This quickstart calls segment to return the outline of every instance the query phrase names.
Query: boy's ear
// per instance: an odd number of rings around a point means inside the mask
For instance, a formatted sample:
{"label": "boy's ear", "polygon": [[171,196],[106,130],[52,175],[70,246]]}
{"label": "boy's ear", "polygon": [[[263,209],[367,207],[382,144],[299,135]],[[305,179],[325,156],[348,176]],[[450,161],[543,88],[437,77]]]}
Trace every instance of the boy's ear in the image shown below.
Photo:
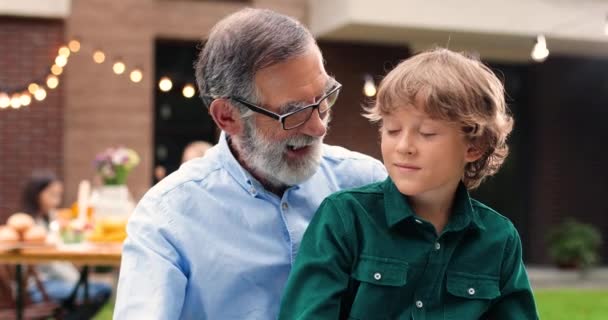
{"label": "boy's ear", "polygon": [[478,161],[476,160],[480,159],[483,154],[483,152],[478,148],[470,144],[466,151],[465,157],[465,161],[468,163]]}
{"label": "boy's ear", "polygon": [[216,124],[220,129],[224,131],[230,135],[237,135],[241,132],[242,128],[242,120],[238,111],[229,101],[228,99],[215,99],[209,107],[209,113]]}

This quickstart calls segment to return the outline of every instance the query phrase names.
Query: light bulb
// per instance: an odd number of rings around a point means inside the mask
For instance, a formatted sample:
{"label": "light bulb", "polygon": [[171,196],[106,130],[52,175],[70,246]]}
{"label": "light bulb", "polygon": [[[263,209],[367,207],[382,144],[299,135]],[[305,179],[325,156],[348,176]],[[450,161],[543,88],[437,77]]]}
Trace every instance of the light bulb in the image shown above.
{"label": "light bulb", "polygon": [[45,99],[47,94],[46,95],[46,90],[43,88],[38,88],[38,90],[34,93],[34,97],[37,101],[41,101]]}
{"label": "light bulb", "polygon": [[535,61],[539,62],[543,62],[548,57],[549,53],[549,51],[546,44],[546,40],[544,36],[542,35],[538,35],[537,40],[532,50],[531,55],[532,59]]}
{"label": "light bulb", "polygon": [[68,44],[69,49],[73,52],[75,53],[79,51],[81,46],[79,41],[77,40],[71,40]]}
{"label": "light bulb", "polygon": [[372,97],[376,95],[377,91],[376,86],[372,77],[370,76],[366,76],[364,85],[363,90],[364,95],[368,97]]}
{"label": "light bulb", "polygon": [[28,86],[28,91],[31,93],[29,94],[34,94],[39,88],[38,84],[34,83],[30,83]]}
{"label": "light bulb", "polygon": [[59,55],[58,55],[55,60],[55,64],[63,68],[67,63],[67,57]]}
{"label": "light bulb", "polygon": [[118,61],[114,63],[113,68],[114,73],[118,75],[123,74],[126,68],[126,67],[124,63],[120,61]]}
{"label": "light bulb", "polygon": [[59,48],[58,53],[61,56],[65,56],[63,57],[68,58],[71,52],[69,48],[67,46],[63,46]]}
{"label": "light bulb", "polygon": [[10,100],[10,104],[13,109],[19,109],[21,106],[21,95],[17,93],[16,93],[14,94],[13,94]]}
{"label": "light bulb", "polygon": [[51,73],[57,76],[61,75],[63,71],[63,68],[59,66],[54,64],[51,68]]}
{"label": "light bulb", "polygon": [[162,77],[159,82],[159,87],[161,91],[166,92],[170,91],[173,85],[171,80],[167,77]]}
{"label": "light bulb", "polygon": [[93,54],[93,59],[96,63],[100,64],[104,62],[105,60],[105,54],[100,50],[96,50]]}
{"label": "light bulb", "polygon": [[54,75],[49,75],[46,80],[47,87],[51,89],[56,89],[59,83],[59,79]]}
{"label": "light bulb", "polygon": [[4,109],[8,107],[9,106],[11,101],[9,96],[7,93],[1,92],[0,93],[0,109]]}
{"label": "light bulb", "polygon": [[22,93],[20,98],[22,106],[26,106],[30,105],[31,101],[31,97],[29,93],[25,92],[26,93]]}
{"label": "light bulb", "polygon": [[195,89],[193,85],[191,84],[186,84],[183,88],[182,92],[183,96],[187,98],[191,98],[193,97],[195,93]]}
{"label": "light bulb", "polygon": [[131,71],[130,76],[131,81],[135,83],[139,83],[143,78],[143,75],[141,70],[139,69],[133,69],[135,70]]}

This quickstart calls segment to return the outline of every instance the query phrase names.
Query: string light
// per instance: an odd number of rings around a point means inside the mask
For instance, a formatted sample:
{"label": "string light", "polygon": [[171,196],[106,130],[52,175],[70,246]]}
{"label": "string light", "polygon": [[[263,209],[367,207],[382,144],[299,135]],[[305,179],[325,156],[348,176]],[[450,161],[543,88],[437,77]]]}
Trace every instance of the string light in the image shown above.
{"label": "string light", "polygon": [[63,70],[63,68],[55,64],[51,67],[51,73],[54,75],[58,76],[62,74]]}
{"label": "string light", "polygon": [[26,92],[22,94],[20,98],[22,106],[29,106],[31,102],[31,97],[29,93]]}
{"label": "string light", "polygon": [[55,59],[55,64],[61,67],[64,67],[67,63],[67,58],[64,56],[58,55]]}
{"label": "string light", "polygon": [[54,75],[49,75],[46,80],[47,87],[51,89],[56,89],[59,84],[59,79]]}
{"label": "string light", "polygon": [[63,56],[63,57],[67,58],[69,57],[71,52],[69,48],[67,46],[63,46],[59,48],[58,52],[59,56]]}
{"label": "string light", "polygon": [[120,61],[118,61],[113,64],[113,70],[115,74],[119,75],[125,72],[126,67],[124,63]]}
{"label": "string light", "polygon": [[546,44],[546,40],[544,36],[545,35],[538,35],[537,38],[536,42],[532,50],[531,55],[531,56],[534,61],[541,62],[545,61],[549,54],[549,51]]}
{"label": "string light", "polygon": [[38,101],[43,101],[46,97],[46,91],[44,88],[40,87],[34,94],[34,98]]}
{"label": "string light", "polygon": [[143,75],[141,70],[139,69],[135,69],[131,71],[130,76],[130,80],[135,83],[139,83],[143,78]]}
{"label": "string light", "polygon": [[166,92],[170,91],[173,85],[172,81],[167,77],[162,77],[159,82],[159,87],[161,91]]}
{"label": "string light", "polygon": [[363,92],[366,97],[373,97],[376,95],[377,91],[376,86],[374,82],[373,77],[369,75],[365,75],[365,82],[363,88]]}
{"label": "string light", "polygon": [[93,54],[93,61],[94,59],[95,63],[100,64],[104,62],[105,60],[105,56],[104,52],[100,50],[96,50]]}
{"label": "string light", "polygon": [[7,93],[1,92],[0,93],[0,109],[6,109],[10,104],[10,98]]}
{"label": "string light", "polygon": [[186,84],[183,88],[182,93],[184,97],[188,98],[192,98],[195,94],[195,89],[193,85],[191,84]]}
{"label": "string light", "polygon": [[69,49],[73,52],[75,53],[79,51],[81,46],[80,42],[77,40],[71,40],[68,45]]}
{"label": "string light", "polygon": [[14,109],[19,109],[21,106],[21,98],[20,94],[16,93],[12,95],[10,102],[11,107]]}
{"label": "string light", "polygon": [[30,93],[31,94],[35,94],[35,93],[39,88],[38,84],[34,83],[30,83],[28,86],[28,90]]}

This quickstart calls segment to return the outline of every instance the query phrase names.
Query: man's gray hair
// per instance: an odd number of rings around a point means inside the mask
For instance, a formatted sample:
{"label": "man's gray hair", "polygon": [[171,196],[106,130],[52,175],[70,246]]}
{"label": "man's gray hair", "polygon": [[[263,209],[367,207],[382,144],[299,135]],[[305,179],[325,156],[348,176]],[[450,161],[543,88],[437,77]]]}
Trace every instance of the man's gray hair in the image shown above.
{"label": "man's gray hair", "polygon": [[[213,27],[195,65],[195,74],[200,96],[207,108],[215,98],[238,96],[254,103],[259,103],[254,81],[255,73],[262,69],[306,53],[310,45],[315,43],[313,36],[301,23],[290,17],[265,9],[255,9],[247,8],[232,14],[222,20]],[[237,103],[237,105],[243,117],[249,110]]]}

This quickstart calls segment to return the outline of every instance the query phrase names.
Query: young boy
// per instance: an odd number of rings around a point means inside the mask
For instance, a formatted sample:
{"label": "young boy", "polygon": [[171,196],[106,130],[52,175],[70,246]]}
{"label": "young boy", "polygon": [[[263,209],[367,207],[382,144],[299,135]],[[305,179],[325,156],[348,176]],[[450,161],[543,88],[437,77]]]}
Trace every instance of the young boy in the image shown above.
{"label": "young boy", "polygon": [[333,194],[322,203],[305,234],[282,300],[280,319],[458,319],[538,319],[535,303],[523,262],[519,235],[510,220],[483,204],[470,198],[468,190],[476,188],[484,179],[497,171],[508,154],[506,139],[512,128],[513,119],[507,112],[502,84],[490,70],[480,62],[445,49],[436,49],[415,56],[399,64],[381,83],[375,105],[367,111],[367,118],[380,122],[382,156],[390,177],[383,182]]}

